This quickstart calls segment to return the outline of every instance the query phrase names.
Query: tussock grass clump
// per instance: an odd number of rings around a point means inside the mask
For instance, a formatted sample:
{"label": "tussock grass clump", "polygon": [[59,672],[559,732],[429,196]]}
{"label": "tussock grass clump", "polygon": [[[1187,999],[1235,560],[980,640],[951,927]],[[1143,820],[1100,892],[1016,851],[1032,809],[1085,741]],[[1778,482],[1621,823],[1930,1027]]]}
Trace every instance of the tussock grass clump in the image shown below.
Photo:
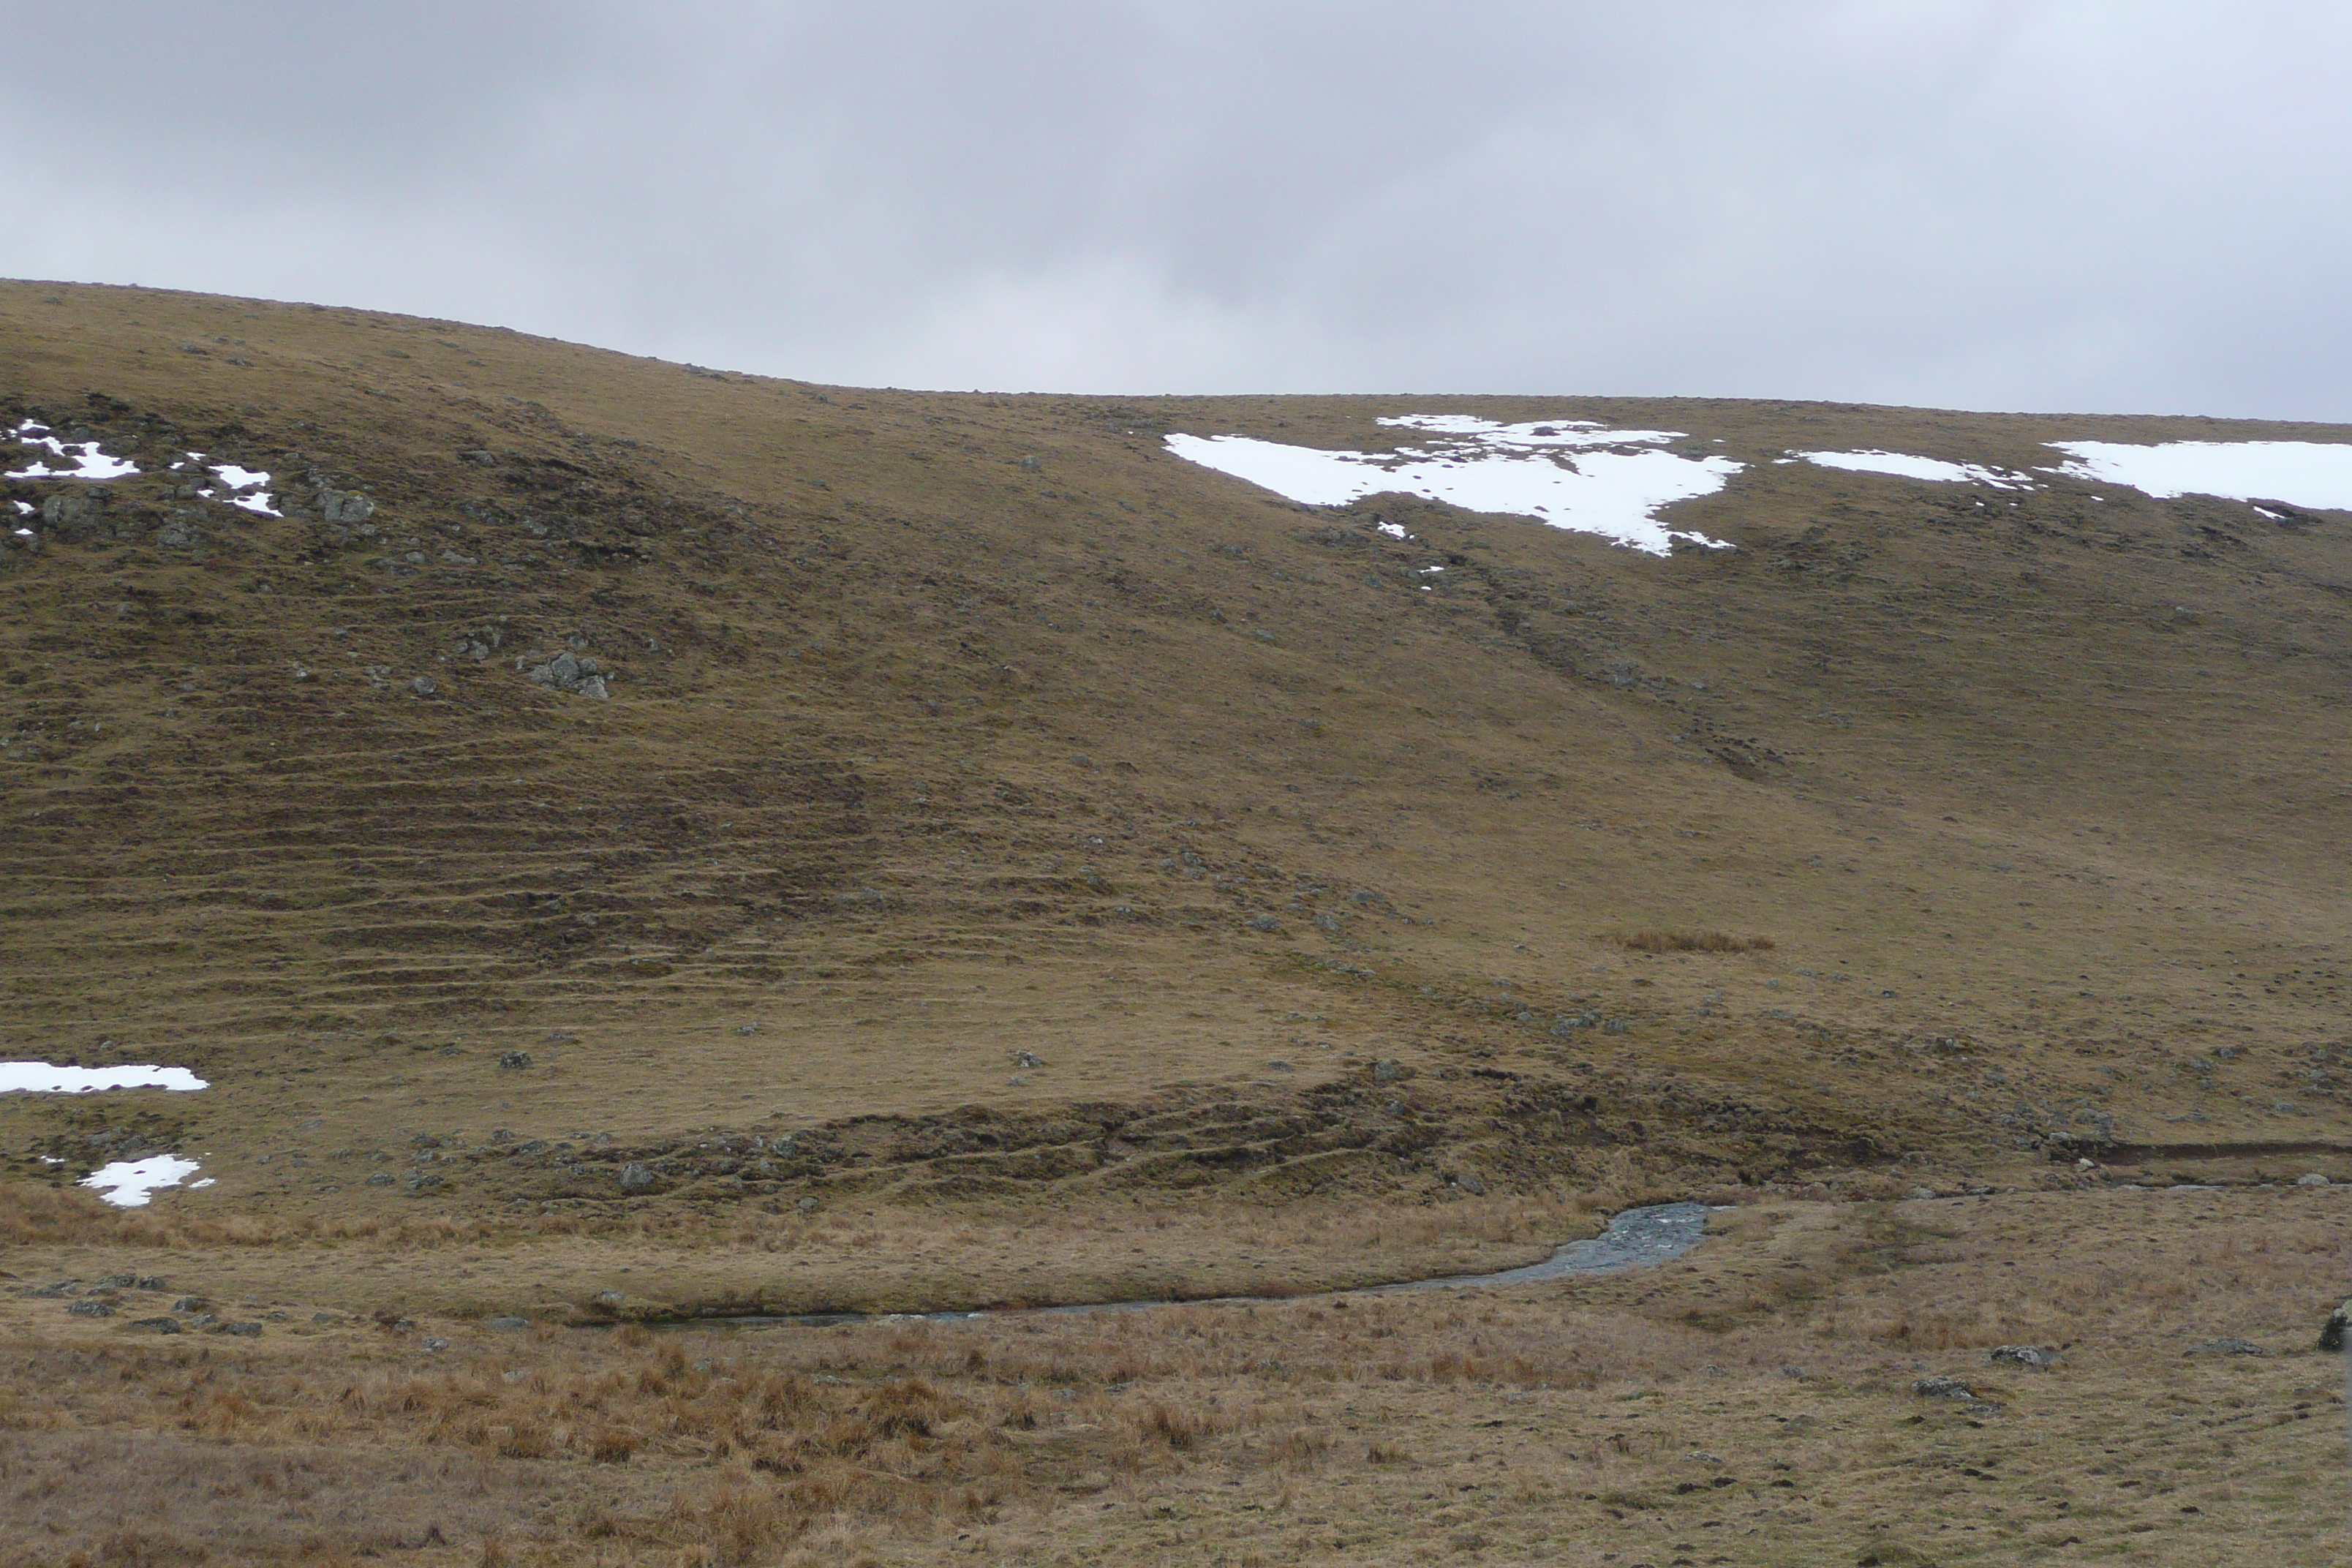
{"label": "tussock grass clump", "polygon": [[1722,931],[1701,931],[1675,929],[1651,929],[1611,933],[1610,939],[1629,951],[1657,953],[1675,952],[1738,952],[1771,951],[1776,945],[1772,939],[1759,935],[1737,936]]}

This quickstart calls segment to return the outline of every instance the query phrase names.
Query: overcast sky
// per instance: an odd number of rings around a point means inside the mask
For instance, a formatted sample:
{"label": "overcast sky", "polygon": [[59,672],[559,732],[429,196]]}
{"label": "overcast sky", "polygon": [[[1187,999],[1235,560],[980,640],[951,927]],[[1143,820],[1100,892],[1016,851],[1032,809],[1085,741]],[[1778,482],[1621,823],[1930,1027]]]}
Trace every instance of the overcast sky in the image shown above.
{"label": "overcast sky", "polygon": [[844,3],[115,0],[107,5],[8,5],[0,128],[10,153],[0,273],[314,300],[468,320],[708,364],[841,383],[993,389],[1612,393],[1816,397],[2004,409],[2186,412],[2352,420],[2352,8],[2340,4],[1877,0],[1548,3]]}

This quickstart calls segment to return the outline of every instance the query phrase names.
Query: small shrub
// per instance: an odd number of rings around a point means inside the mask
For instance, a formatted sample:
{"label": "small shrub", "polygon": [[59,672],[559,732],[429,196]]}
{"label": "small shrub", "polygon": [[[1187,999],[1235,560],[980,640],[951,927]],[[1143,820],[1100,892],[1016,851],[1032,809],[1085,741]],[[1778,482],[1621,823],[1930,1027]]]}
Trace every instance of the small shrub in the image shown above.
{"label": "small shrub", "polygon": [[1195,1416],[1163,1402],[1154,1404],[1139,1423],[1145,1439],[1162,1443],[1171,1449],[1187,1449],[1194,1447],[1205,1433],[1205,1425]]}
{"label": "small shrub", "polygon": [[1759,935],[1741,937],[1720,931],[1703,932],[1679,930],[1647,930],[1615,933],[1613,940],[1629,951],[1657,953],[1694,952],[1731,952],[1771,951],[1776,945],[1771,939]]}

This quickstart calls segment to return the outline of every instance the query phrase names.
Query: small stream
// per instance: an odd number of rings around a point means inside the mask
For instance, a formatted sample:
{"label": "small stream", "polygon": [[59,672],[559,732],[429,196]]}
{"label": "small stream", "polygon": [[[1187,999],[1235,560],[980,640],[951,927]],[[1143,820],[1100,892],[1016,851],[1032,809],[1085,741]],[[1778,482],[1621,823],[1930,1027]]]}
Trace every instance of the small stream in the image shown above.
{"label": "small stream", "polygon": [[[1663,1264],[1688,1252],[1702,1239],[1709,1208],[1698,1203],[1683,1202],[1624,1210],[1612,1216],[1601,1236],[1562,1244],[1549,1259],[1498,1272],[1432,1278],[1311,1293],[1333,1297],[1386,1295],[1425,1290],[1488,1288],[1535,1283],[1572,1277],[1607,1275]],[[677,1321],[655,1326],[679,1328],[777,1326],[816,1327],[917,1321],[949,1323],[1025,1314],[1056,1315],[1138,1310],[1173,1306],[1276,1304],[1307,1297],[1242,1296],[1190,1299],[1150,1299],[1030,1308],[875,1314],[847,1312],[788,1315],[747,1315]]]}

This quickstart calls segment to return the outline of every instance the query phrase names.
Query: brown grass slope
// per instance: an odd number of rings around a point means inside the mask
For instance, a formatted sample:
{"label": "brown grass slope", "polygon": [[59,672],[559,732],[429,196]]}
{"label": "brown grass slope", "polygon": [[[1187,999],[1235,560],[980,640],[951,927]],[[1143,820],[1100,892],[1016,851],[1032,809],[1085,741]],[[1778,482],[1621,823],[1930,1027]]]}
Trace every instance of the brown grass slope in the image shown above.
{"label": "brown grass slope", "polygon": [[[1835,1179],[1856,1190],[1965,1182],[2112,1143],[2280,1152],[2343,1143],[2347,520],[2057,480],[2021,496],[1775,463],[1790,448],[1877,447],[2016,467],[2051,461],[2047,439],[2346,435],[2331,428],[1729,402],[1501,398],[1093,398],[852,391],[699,370],[446,322],[152,291],[0,284],[0,412],[100,439],[147,470],[0,570],[0,941],[8,1056],[192,1065],[212,1090],[0,1103],[0,1140],[18,1181],[60,1182],[125,1149],[202,1152],[217,1187],[160,1200],[178,1224],[499,1226],[515,1215],[570,1216],[573,1240],[663,1214],[684,1225],[785,1224],[803,1199],[1008,1215],[1033,1202],[1450,1200],[1455,1181],[1618,1194]],[[1538,525],[1409,500],[1307,510],[1166,455],[1168,430],[1378,447],[1380,416],[1421,410],[1664,426],[1749,467],[1678,519],[1739,547],[1654,559]],[[282,520],[174,494],[187,448],[276,473]],[[806,1303],[876,1291],[873,1258],[810,1284],[717,1277],[670,1296]],[[1108,1242],[981,1295],[1033,1298],[1125,1281]],[[1285,1259],[1291,1284],[1438,1262],[1332,1242]],[[609,702],[535,686],[519,668],[568,647],[612,670]],[[1257,1279],[1206,1235],[1191,1288]],[[36,506],[73,485],[8,482]]]}

